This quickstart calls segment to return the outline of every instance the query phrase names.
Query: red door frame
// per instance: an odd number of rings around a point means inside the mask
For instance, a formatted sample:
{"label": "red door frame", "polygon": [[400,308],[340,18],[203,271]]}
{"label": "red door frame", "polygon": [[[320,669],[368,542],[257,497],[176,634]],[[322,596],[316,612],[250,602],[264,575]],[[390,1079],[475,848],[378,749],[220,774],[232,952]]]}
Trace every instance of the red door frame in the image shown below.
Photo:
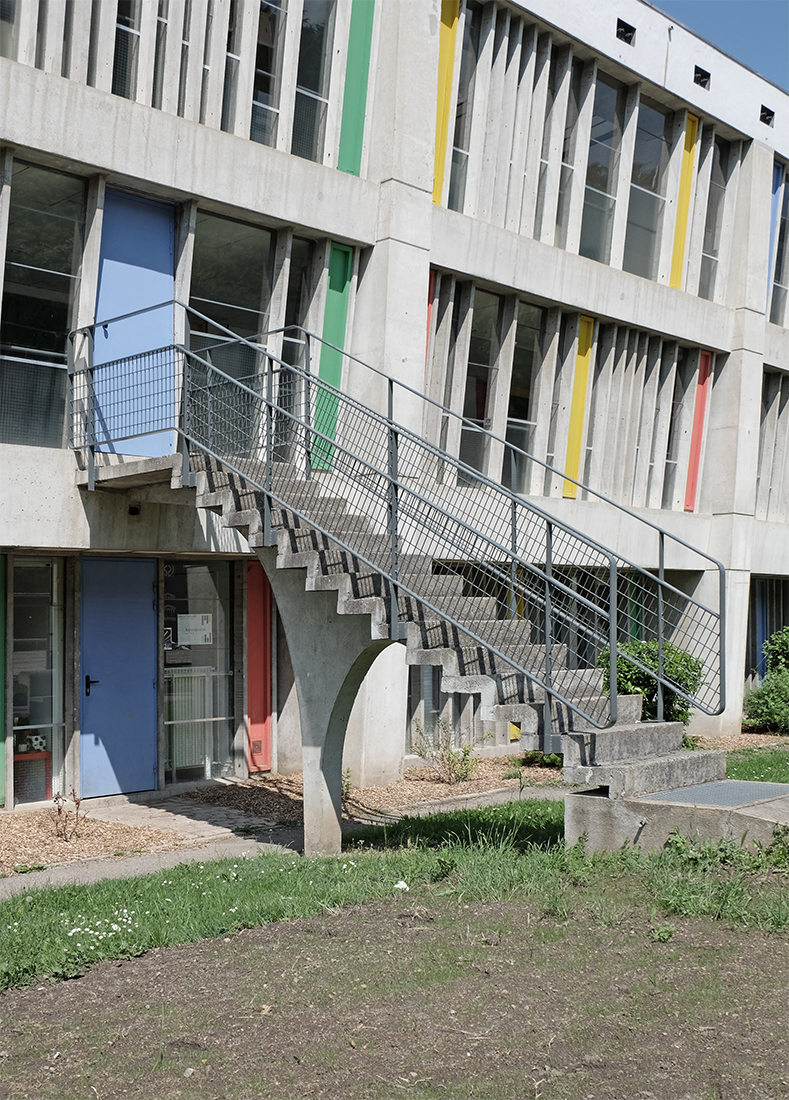
{"label": "red door frame", "polygon": [[269,583],[260,561],[256,560],[248,563],[247,576],[247,691],[249,771],[254,772],[271,770],[271,593]]}

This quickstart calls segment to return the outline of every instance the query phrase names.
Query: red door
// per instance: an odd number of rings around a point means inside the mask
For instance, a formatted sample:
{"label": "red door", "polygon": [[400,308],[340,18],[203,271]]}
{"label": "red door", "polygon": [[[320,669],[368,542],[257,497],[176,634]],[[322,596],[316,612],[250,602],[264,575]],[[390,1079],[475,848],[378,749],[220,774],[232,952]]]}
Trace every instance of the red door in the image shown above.
{"label": "red door", "polygon": [[248,563],[247,588],[247,678],[249,758],[249,772],[271,770],[271,599],[270,586],[261,563],[256,560]]}

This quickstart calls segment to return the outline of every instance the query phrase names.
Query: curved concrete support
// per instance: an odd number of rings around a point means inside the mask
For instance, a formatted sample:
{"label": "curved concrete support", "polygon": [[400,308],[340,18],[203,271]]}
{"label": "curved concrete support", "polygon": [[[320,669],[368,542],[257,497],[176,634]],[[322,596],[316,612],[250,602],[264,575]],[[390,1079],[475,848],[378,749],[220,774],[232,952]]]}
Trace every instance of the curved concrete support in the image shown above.
{"label": "curved concrete support", "polygon": [[337,610],[337,590],[306,591],[306,568],[277,568],[277,549],[257,547],[256,551],[268,576],[285,632],[294,672],[301,727],[304,792],[305,855],[338,855],[341,850],[341,800],[343,747],[349,718],[360,684],[378,654],[392,642],[387,638],[372,639],[370,614],[339,614]]}

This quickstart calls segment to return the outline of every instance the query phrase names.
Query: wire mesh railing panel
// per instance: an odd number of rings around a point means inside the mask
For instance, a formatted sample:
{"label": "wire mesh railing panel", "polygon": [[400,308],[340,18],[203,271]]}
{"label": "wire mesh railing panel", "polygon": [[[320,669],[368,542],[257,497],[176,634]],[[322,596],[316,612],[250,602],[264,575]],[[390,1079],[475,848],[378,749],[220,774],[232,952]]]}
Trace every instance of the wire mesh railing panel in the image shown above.
{"label": "wire mesh railing panel", "polygon": [[[449,623],[460,664],[470,674],[492,675],[520,696],[545,693],[567,703],[597,725],[606,725],[615,713],[603,689],[603,661],[615,695],[617,657],[641,668],[646,657],[626,642],[657,642],[657,667],[645,669],[667,688],[677,689],[666,672],[664,657],[668,644],[685,649],[703,670],[701,686],[685,693],[692,704],[712,714],[722,706],[721,615],[668,583],[662,565],[667,535],[648,522],[643,527],[660,541],[660,575],[631,562],[484,475],[485,466],[498,446],[502,461],[513,454],[515,439],[498,440],[473,421],[454,426],[447,409],[440,447],[393,419],[394,382],[386,378],[388,412],[377,411],[310,372],[308,343],[304,365],[286,364],[254,343],[234,338],[244,352],[233,351],[233,362],[251,364],[254,374],[233,379],[209,358],[217,349],[186,350],[174,346],[72,373],[72,446],[98,446],[139,433],[177,428],[192,447],[211,456],[239,478],[238,508],[258,504],[269,522],[287,526],[294,548],[338,548],[330,568],[383,578],[383,585],[365,578],[358,591],[397,595],[404,617],[425,631],[425,647],[432,648],[436,621]],[[218,346],[224,363],[233,340]],[[452,584],[453,569],[462,582]]]}

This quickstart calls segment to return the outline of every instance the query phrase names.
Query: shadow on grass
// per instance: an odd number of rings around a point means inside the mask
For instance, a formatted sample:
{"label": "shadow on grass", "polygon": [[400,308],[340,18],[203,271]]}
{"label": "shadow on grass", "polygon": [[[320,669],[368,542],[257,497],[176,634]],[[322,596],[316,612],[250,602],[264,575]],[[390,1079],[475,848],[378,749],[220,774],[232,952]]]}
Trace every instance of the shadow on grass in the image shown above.
{"label": "shadow on grass", "polygon": [[424,816],[405,816],[391,824],[361,827],[344,836],[344,848],[369,847],[378,849],[412,847],[439,847],[448,844],[466,846],[492,846],[522,851],[537,846],[545,848],[555,846],[563,840],[564,822],[564,804],[560,801],[530,799],[500,805],[437,813]]}

